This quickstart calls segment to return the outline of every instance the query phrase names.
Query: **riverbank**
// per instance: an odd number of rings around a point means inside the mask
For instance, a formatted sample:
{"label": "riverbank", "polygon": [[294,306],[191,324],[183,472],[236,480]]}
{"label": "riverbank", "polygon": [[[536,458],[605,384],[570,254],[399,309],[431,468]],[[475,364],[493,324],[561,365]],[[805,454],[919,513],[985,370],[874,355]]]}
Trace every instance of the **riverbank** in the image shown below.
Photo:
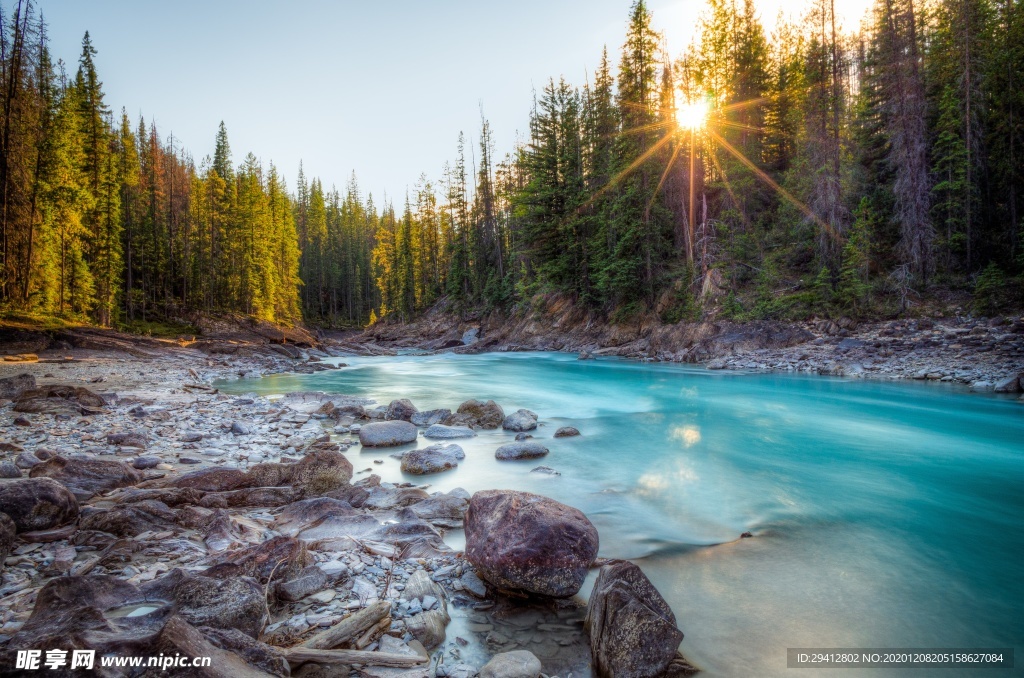
{"label": "riverbank", "polygon": [[[0,585],[0,643],[5,667],[18,649],[61,647],[77,631],[104,652],[141,655],[176,652],[213,657],[222,666],[208,675],[286,675],[355,666],[363,676],[474,676],[493,655],[527,646],[541,659],[546,674],[585,674],[591,658],[580,603],[566,600],[524,608],[494,594],[462,553],[443,542],[446,531],[461,527],[471,499],[466,491],[429,492],[429,484],[386,483],[369,468],[355,470],[342,453],[357,442],[358,424],[385,416],[362,399],[337,395],[302,393],[275,399],[225,395],[209,385],[212,381],[283,372],[336,370],[319,348],[234,340],[202,344],[85,331],[32,354],[17,344],[0,367],[0,502],[15,520],[0,543],[0,555],[7,556]],[[58,600],[71,601],[75,614],[67,616]],[[82,630],[74,619],[83,616],[96,621]]]}
{"label": "riverbank", "polygon": [[981,318],[962,316],[858,322],[849,318],[792,323],[764,321],[741,323],[727,321],[663,324],[654,317],[611,325],[566,303],[557,300],[530,316],[474,315],[463,317],[442,304],[413,322],[381,321],[352,341],[376,351],[415,349],[431,352],[450,351],[458,353],[531,350],[577,352],[583,357],[614,356],[640,360],[704,364],[710,369],[796,372],[862,378],[938,380],[966,385],[979,392],[1020,392],[1024,363],[1024,316]]}

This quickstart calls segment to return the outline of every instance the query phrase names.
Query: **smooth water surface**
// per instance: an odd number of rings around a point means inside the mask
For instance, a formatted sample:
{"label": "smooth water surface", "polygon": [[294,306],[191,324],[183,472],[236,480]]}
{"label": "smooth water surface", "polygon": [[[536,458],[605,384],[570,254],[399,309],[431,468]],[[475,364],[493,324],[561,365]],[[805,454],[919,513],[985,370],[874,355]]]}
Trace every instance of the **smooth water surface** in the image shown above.
{"label": "smooth water surface", "polygon": [[[975,395],[949,385],[849,380],[807,376],[710,372],[702,369],[614,360],[577,361],[573,355],[534,353],[346,358],[349,368],[312,375],[286,375],[218,384],[234,392],[283,393],[300,390],[320,390],[371,397],[383,405],[395,398],[410,398],[420,409],[455,408],[466,398],[495,399],[508,413],[522,407],[539,413],[543,427],[533,433],[552,450],[544,460],[497,463],[492,451],[514,435],[494,430],[460,441],[468,456],[456,471],[429,476],[404,476],[388,450],[348,451],[357,471],[371,467],[386,480],[431,483],[432,490],[510,488],[540,493],[584,510],[600,531],[602,556],[635,559],[668,600],[686,636],[680,649],[709,676],[822,675],[821,671],[786,670],[786,647],[1014,647],[1020,655],[1024,644],[1024,492],[1024,405],[1005,397]],[[855,670],[858,675],[972,675],[966,669],[899,671]],[[551,439],[556,428],[573,424],[583,433],[579,438]],[[540,463],[558,470],[560,477],[530,472]],[[832,670],[827,675],[852,676],[847,670]],[[1005,675],[989,669],[973,675]]]}

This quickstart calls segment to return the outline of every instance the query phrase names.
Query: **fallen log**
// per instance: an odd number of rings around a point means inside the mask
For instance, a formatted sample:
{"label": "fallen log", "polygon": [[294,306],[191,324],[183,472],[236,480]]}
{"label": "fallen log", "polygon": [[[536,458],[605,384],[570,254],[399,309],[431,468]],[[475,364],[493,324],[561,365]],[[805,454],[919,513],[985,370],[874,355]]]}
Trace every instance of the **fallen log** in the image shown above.
{"label": "fallen log", "polygon": [[318,633],[302,643],[297,647],[321,650],[329,650],[354,642],[388,616],[392,605],[385,601],[378,601],[327,629]]}
{"label": "fallen log", "polygon": [[430,660],[418,654],[414,656],[380,652],[372,652],[357,650],[328,650],[308,648],[299,646],[291,648],[278,648],[293,669],[302,663],[311,662],[321,664],[350,666],[355,665],[400,668],[410,668],[426,663]]}

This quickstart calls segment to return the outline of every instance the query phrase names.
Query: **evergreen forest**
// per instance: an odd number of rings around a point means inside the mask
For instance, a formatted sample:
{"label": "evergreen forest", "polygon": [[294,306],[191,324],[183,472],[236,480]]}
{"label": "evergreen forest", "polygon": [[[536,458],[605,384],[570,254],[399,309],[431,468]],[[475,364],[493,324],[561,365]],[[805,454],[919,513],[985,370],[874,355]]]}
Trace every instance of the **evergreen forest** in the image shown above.
{"label": "evergreen forest", "polygon": [[131,328],[148,320],[185,318],[191,313],[241,313],[272,322],[357,327],[386,316],[408,321],[443,299],[457,310],[527,311],[545,297],[557,294],[618,321],[654,311],[667,323],[713,316],[738,319],[896,315],[938,298],[968,299],[966,311],[987,315],[1021,305],[1024,274],[1024,4],[1019,0],[878,0],[858,33],[838,31],[833,0],[816,0],[797,22],[783,19],[767,34],[752,0],[707,0],[693,43],[680,55],[670,55],[644,0],[623,7],[624,41],[601,52],[597,69],[577,84],[555,76],[523,103],[530,127],[518,147],[496,150],[488,120],[453,141],[453,155],[438,177],[421,175],[397,203],[362,194],[354,172],[340,187],[299,170],[292,184],[275,165],[233,155],[225,124],[212,131],[214,154],[197,161],[169,132],[109,108],[95,61],[97,47],[85,33],[77,65],[53,62],[41,10],[33,0],[2,0],[0,18],[0,312]]}

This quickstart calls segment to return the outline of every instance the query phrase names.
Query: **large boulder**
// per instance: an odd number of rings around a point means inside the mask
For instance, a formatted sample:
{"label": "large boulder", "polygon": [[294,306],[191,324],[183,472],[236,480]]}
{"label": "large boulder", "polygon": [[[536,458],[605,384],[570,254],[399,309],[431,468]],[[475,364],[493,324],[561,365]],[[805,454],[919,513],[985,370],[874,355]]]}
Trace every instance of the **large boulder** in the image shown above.
{"label": "large boulder", "polygon": [[491,660],[480,669],[479,678],[539,678],[542,667],[540,660],[531,652],[524,650],[516,650],[495,655]]}
{"label": "large boulder", "polygon": [[503,445],[498,448],[495,453],[495,457],[499,460],[510,460],[533,459],[545,456],[549,453],[548,448],[541,444],[534,442],[522,441]]}
{"label": "large boulder", "polygon": [[503,409],[491,399],[484,403],[478,400],[469,400],[462,403],[455,414],[448,417],[443,423],[447,425],[460,426],[470,426],[485,429],[495,429],[500,427],[505,418]]}
{"label": "large boulder", "polygon": [[181,475],[168,483],[171,487],[192,490],[213,492],[233,490],[245,486],[247,481],[247,473],[237,468],[208,467]]}
{"label": "large boulder", "polygon": [[426,429],[423,436],[433,439],[453,439],[473,437],[476,435],[475,431],[471,428],[464,426],[449,426],[441,424],[433,424]]}
{"label": "large boulder", "polygon": [[365,447],[379,447],[400,445],[417,441],[418,431],[416,426],[406,421],[395,420],[393,421],[375,422],[363,425],[360,429],[359,434],[360,443]]}
{"label": "large boulder", "polygon": [[305,496],[314,496],[338,489],[348,484],[352,476],[353,467],[346,457],[336,450],[320,449],[313,449],[296,463],[284,463],[268,462],[254,465],[247,473],[241,487],[279,487],[289,485],[301,491]]}
{"label": "large boulder", "polygon": [[502,429],[514,432],[523,432],[533,430],[537,428],[538,417],[536,413],[525,409],[520,409],[515,412],[505,417],[502,424]]}
{"label": "large boulder", "polygon": [[582,512],[574,508],[532,493],[501,490],[474,493],[465,517],[466,555],[482,577],[499,589],[513,593],[560,597],[570,597],[578,592],[598,552],[599,540],[597,530]]}
{"label": "large boulder", "polygon": [[174,603],[176,612],[193,625],[225,629],[236,629],[256,639],[265,625],[269,616],[265,593],[261,585],[256,579],[246,576],[216,578],[200,575],[191,575],[180,569],[176,568],[165,576],[144,585],[141,589],[148,599],[165,600]]}
{"label": "large boulder", "polygon": [[599,676],[619,678],[651,678],[661,675],[676,656],[684,634],[676,626],[676,621],[670,607],[637,565],[627,561],[615,560],[602,567],[589,600],[586,621],[586,627],[589,633],[594,666]]}
{"label": "large boulder", "polygon": [[29,473],[31,478],[49,477],[65,485],[82,502],[98,493],[113,489],[137,484],[143,480],[144,475],[126,463],[114,460],[66,458],[58,455],[48,459],[40,464],[33,466]]}
{"label": "large boulder", "polygon": [[389,421],[394,420],[410,421],[412,416],[419,411],[409,399],[398,399],[391,402],[388,406],[384,418]]}
{"label": "large boulder", "polygon": [[465,458],[465,453],[459,445],[453,444],[436,444],[428,447],[407,452],[402,456],[400,469],[404,472],[419,475],[435,473],[453,469],[457,467],[459,461]]}
{"label": "large boulder", "polygon": [[75,495],[58,482],[50,478],[28,478],[0,484],[0,512],[7,514],[15,524],[19,532],[46,530],[68,523],[76,519],[79,513],[79,505]]}
{"label": "large boulder", "polygon": [[1014,376],[1007,377],[996,382],[993,390],[997,393],[1016,393],[1021,391],[1021,375],[1012,375]]}
{"label": "large boulder", "polygon": [[13,408],[14,412],[48,414],[66,414],[70,415],[85,414],[94,414],[101,410],[107,404],[103,397],[83,387],[53,385],[40,388],[24,390],[16,400]]}

